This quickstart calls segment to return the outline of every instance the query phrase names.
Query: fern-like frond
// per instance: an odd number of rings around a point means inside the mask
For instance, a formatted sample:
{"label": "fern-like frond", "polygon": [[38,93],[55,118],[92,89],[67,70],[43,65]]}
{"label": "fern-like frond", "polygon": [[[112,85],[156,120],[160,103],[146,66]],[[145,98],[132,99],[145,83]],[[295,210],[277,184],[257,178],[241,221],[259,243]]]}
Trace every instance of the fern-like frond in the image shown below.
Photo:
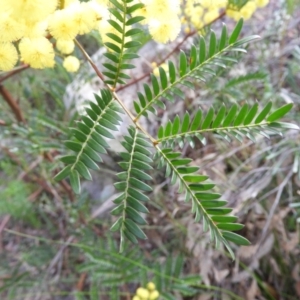
{"label": "fern-like frond", "polygon": [[87,115],[81,116],[82,120],[77,123],[77,128],[71,129],[73,133],[74,139],[65,142],[66,147],[75,152],[74,154],[62,157],[61,161],[68,165],[64,169],[55,176],[55,180],[61,180],[70,175],[70,183],[75,193],[80,193],[80,176],[88,180],[92,179],[89,169],[99,170],[97,163],[102,161],[102,160],[98,153],[106,153],[106,150],[109,146],[104,138],[115,138],[109,130],[116,131],[118,130],[117,126],[123,121],[119,114],[124,112],[118,103],[114,100],[110,91],[103,89],[101,92],[101,96],[95,95],[97,103],[91,102],[86,110]]}
{"label": "fern-like frond", "polygon": [[209,45],[207,46],[203,37],[200,38],[199,46],[197,47],[193,45],[190,52],[189,60],[184,52],[180,52],[179,65],[178,71],[172,61],[168,61],[169,68],[168,73],[161,67],[159,69],[160,76],[158,78],[152,75],[151,78],[151,88],[148,84],[144,84],[144,93],[138,93],[139,102],[134,102],[134,106],[137,114],[136,118],[137,120],[143,115],[147,116],[147,111],[154,113],[156,113],[154,106],[155,105],[164,109],[165,105],[162,101],[164,98],[170,101],[174,101],[174,96],[176,95],[184,99],[184,94],[178,86],[179,85],[184,85],[193,88],[193,83],[187,79],[194,78],[205,82],[206,76],[215,75],[214,67],[221,67],[226,68],[226,64],[229,62],[236,62],[236,59],[228,54],[232,52],[246,52],[246,50],[239,47],[242,45],[258,38],[258,36],[250,36],[237,41],[238,36],[241,30],[243,23],[241,19],[237,24],[229,38],[228,36],[226,27],[224,24],[220,39],[218,42],[214,32],[212,30],[210,37]]}
{"label": "fern-like frond", "polygon": [[102,73],[108,78],[105,82],[115,88],[117,83],[124,84],[126,79],[130,79],[130,76],[124,73],[124,70],[132,69],[136,66],[125,62],[139,57],[134,49],[141,46],[140,42],[131,38],[143,32],[140,28],[132,28],[133,25],[143,20],[145,18],[141,16],[136,16],[132,17],[131,14],[143,7],[143,3],[132,4],[132,0],[110,0],[112,6],[109,10],[111,14],[112,18],[108,21],[112,27],[116,30],[116,34],[111,32],[107,34],[111,41],[105,43],[105,45],[109,51],[104,54],[110,61],[102,65],[108,70]]}
{"label": "fern-like frond", "polygon": [[242,245],[249,245],[249,241],[242,237],[232,232],[233,231],[243,228],[242,224],[233,223],[238,219],[234,216],[227,215],[233,210],[230,208],[225,207],[227,201],[220,199],[221,195],[211,191],[215,185],[208,181],[208,176],[197,174],[199,168],[188,164],[192,161],[190,158],[182,158],[180,152],[173,152],[171,148],[160,149],[158,146],[156,147],[158,156],[160,158],[158,167],[166,166],[166,177],[171,177],[171,184],[179,183],[178,193],[185,192],[185,202],[192,200],[192,212],[195,213],[195,220],[198,221],[203,220],[203,224],[204,232],[209,229],[212,243],[214,240],[218,248],[219,243],[223,243],[233,257],[233,253],[228,243],[230,241]]}
{"label": "fern-like frond", "polygon": [[250,107],[247,103],[239,108],[235,103],[227,112],[224,104],[216,113],[212,107],[208,111],[204,117],[201,108],[197,111],[192,121],[188,112],[186,112],[182,121],[177,114],[173,122],[169,121],[165,126],[160,126],[158,133],[158,143],[163,143],[164,146],[171,146],[177,142],[181,148],[184,144],[184,141],[187,140],[192,148],[194,145],[194,137],[198,138],[203,144],[206,140],[202,134],[208,132],[213,132],[228,141],[234,138],[242,142],[245,137],[255,141],[255,135],[260,134],[268,138],[270,133],[280,133],[280,129],[288,128],[293,129],[299,129],[297,125],[286,123],[276,121],[284,116],[292,108],[293,104],[287,104],[270,113],[272,102],[268,102],[262,110],[258,113],[258,102]]}
{"label": "fern-like frond", "polygon": [[120,252],[122,252],[124,248],[125,237],[133,243],[137,243],[137,238],[146,239],[146,236],[139,226],[139,225],[143,225],[147,224],[141,213],[148,213],[148,209],[144,206],[143,202],[150,200],[143,192],[149,192],[153,189],[143,181],[150,180],[152,179],[145,171],[152,169],[152,156],[151,152],[148,148],[153,146],[145,138],[143,134],[139,133],[134,127],[129,127],[129,136],[125,136],[122,144],[127,151],[120,153],[123,160],[120,165],[124,172],[117,174],[118,178],[122,181],[115,184],[116,189],[122,192],[113,202],[118,205],[112,210],[111,214],[120,216],[117,221],[113,224],[111,230],[114,231],[120,230],[121,239],[120,246]]}

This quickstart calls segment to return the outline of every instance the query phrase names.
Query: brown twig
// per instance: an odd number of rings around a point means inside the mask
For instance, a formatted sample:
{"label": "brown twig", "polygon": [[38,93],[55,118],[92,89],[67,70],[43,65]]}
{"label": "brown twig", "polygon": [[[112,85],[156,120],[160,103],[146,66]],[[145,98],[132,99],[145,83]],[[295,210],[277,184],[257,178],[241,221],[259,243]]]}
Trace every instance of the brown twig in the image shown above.
{"label": "brown twig", "polygon": [[9,72],[5,75],[2,77],[0,77],[0,83],[4,82],[4,81],[13,76],[29,68],[31,66],[27,64],[25,64],[21,66],[16,68],[13,70]]}
{"label": "brown twig", "polygon": [[11,94],[10,93],[4,86],[0,84],[0,93],[4,99],[8,104],[12,110],[18,122],[22,122],[24,123],[26,122],[21,110],[18,104]]}
{"label": "brown twig", "polygon": [[76,285],[76,290],[79,291],[83,291],[85,282],[87,278],[87,274],[86,272],[81,274],[79,279]]}
{"label": "brown twig", "polygon": [[9,221],[10,219],[10,215],[5,215],[1,223],[0,224],[0,234],[1,236],[2,232]]}
{"label": "brown twig", "polygon": [[1,253],[3,249],[2,238],[2,233],[9,221],[11,216],[9,215],[5,215],[3,219],[0,224],[0,253]]}
{"label": "brown twig", "polygon": [[33,202],[37,199],[36,198],[45,190],[41,187],[40,186],[37,190],[30,195],[29,194],[28,201]]}

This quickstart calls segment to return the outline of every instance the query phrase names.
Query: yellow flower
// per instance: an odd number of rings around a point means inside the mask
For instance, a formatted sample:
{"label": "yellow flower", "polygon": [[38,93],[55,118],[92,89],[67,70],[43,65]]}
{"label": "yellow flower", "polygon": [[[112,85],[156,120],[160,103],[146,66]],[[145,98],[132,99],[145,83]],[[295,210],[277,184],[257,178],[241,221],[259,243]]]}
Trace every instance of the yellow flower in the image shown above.
{"label": "yellow flower", "polygon": [[217,9],[212,9],[214,10],[210,10],[206,12],[203,18],[203,20],[205,24],[205,25],[209,24],[216,19],[219,15],[219,10]]}
{"label": "yellow flower", "polygon": [[44,37],[31,39],[27,38],[23,38],[19,44],[19,48],[21,56],[21,60],[28,64],[33,68],[41,69],[54,66],[55,62],[54,58],[55,56],[54,52],[53,47],[50,41]]}
{"label": "yellow flower", "polygon": [[104,20],[108,20],[109,18],[109,12],[106,6],[102,4],[99,4],[96,0],[92,0],[88,2],[87,3],[90,8],[91,8],[95,15],[95,17],[97,21]]}
{"label": "yellow flower", "polygon": [[79,2],[78,0],[64,0],[64,8],[65,8],[74,3]]}
{"label": "yellow flower", "polygon": [[249,1],[241,8],[240,13],[242,18],[243,16],[244,20],[246,20],[250,19],[253,14],[255,11],[257,7],[255,3],[256,2],[250,1]]}
{"label": "yellow flower", "polygon": [[134,300],[140,300],[142,299],[138,296],[136,295],[131,299]]}
{"label": "yellow flower", "polygon": [[227,9],[226,11],[226,15],[236,21],[238,21],[241,17],[241,13],[239,11],[231,9]]}
{"label": "yellow flower", "polygon": [[24,32],[23,36],[26,37],[30,38],[34,38],[46,36],[46,31],[48,26],[48,22],[46,21],[37,22],[33,22],[27,19],[24,23]]}
{"label": "yellow flower", "polygon": [[33,22],[41,21],[45,19],[48,15],[54,12],[57,6],[58,2],[57,0],[1,0],[1,11],[7,11],[12,13],[12,17],[16,20],[25,19],[29,19]]}
{"label": "yellow flower", "polygon": [[78,59],[74,56],[69,56],[65,58],[63,64],[64,68],[69,72],[74,72],[78,71],[79,67],[80,67],[80,63]]}
{"label": "yellow flower", "polygon": [[155,290],[151,292],[148,299],[150,300],[154,300],[158,299],[159,295],[159,292],[156,290]]}
{"label": "yellow flower", "polygon": [[147,289],[150,291],[154,291],[155,289],[156,288],[154,283],[153,282],[149,282],[147,285]]}
{"label": "yellow flower", "polygon": [[147,17],[151,19],[152,18],[163,20],[170,18],[170,16],[177,15],[180,11],[180,1],[176,0],[153,0],[148,3],[146,3]]}
{"label": "yellow flower", "polygon": [[72,11],[67,9],[62,9],[64,10],[59,10],[57,11],[50,17],[49,22],[49,26],[48,28],[51,35],[56,39],[68,40],[72,40],[77,36],[78,32]]}
{"label": "yellow flower", "polygon": [[4,71],[8,71],[12,69],[14,69],[13,68],[17,62],[18,58],[18,54],[16,49],[12,43],[0,43],[0,70]]}
{"label": "yellow flower", "polygon": [[200,6],[198,6],[194,8],[190,15],[190,19],[192,24],[198,29],[202,28],[204,25],[203,20],[202,22],[202,17],[204,13],[204,9]]}
{"label": "yellow flower", "polygon": [[56,43],[56,47],[61,53],[65,54],[69,54],[73,52],[75,45],[74,41],[72,40],[64,40],[59,39]]}
{"label": "yellow flower", "polygon": [[168,43],[166,42],[175,40],[179,33],[181,29],[181,23],[179,18],[177,17],[170,16],[163,21],[158,21],[160,20],[154,19],[150,20],[149,25],[149,31],[154,40],[161,43]]}
{"label": "yellow flower", "polygon": [[13,19],[9,13],[0,13],[0,42],[11,42],[16,41],[22,37],[23,36],[24,26],[18,22]]}
{"label": "yellow flower", "polygon": [[96,27],[97,18],[95,13],[91,6],[88,5],[88,3],[80,2],[75,2],[68,6],[67,10],[72,14],[73,18],[73,24],[76,28],[78,34],[84,34],[88,33],[93,29]]}
{"label": "yellow flower", "polygon": [[258,7],[262,7],[266,6],[269,2],[269,0],[255,0],[255,2]]}
{"label": "yellow flower", "polygon": [[146,289],[141,287],[137,289],[136,294],[138,296],[142,299],[148,299],[149,295],[149,291]]}
{"label": "yellow flower", "polygon": [[147,19],[149,18],[148,13],[147,7],[145,6],[139,9],[134,12],[133,11],[133,15],[134,17],[139,16],[141,16],[145,18],[145,19],[140,22],[140,24],[145,25],[147,24]]}

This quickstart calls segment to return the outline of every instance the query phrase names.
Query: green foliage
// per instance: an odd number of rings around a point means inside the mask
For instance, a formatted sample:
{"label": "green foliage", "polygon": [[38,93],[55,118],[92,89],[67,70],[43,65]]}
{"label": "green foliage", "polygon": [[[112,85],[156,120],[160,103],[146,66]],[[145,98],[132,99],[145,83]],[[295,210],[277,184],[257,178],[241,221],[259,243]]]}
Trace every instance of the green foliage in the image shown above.
{"label": "green foliage", "polygon": [[154,282],[156,288],[164,299],[177,299],[172,295],[176,290],[186,296],[194,296],[198,291],[194,286],[199,286],[202,282],[201,277],[196,274],[183,276],[185,259],[182,255],[168,256],[163,263],[152,264],[146,260],[143,254],[138,248],[134,249],[130,248],[122,254],[118,253],[117,244],[110,238],[108,238],[108,243],[104,244],[101,243],[97,245],[98,251],[83,247],[87,260],[78,270],[81,272],[89,272],[92,276],[92,287],[101,287],[102,294],[110,294],[120,290],[120,285],[128,284],[137,286],[145,285],[150,281]]}
{"label": "green foliage", "polygon": [[132,26],[143,20],[145,17],[138,16],[132,17],[131,15],[137,10],[143,7],[143,4],[139,3],[131,5],[132,0],[112,0],[111,3],[113,7],[109,9],[110,13],[112,14],[113,18],[108,21],[113,28],[118,32],[116,33],[107,33],[107,35],[111,40],[111,42],[106,42],[105,45],[108,49],[110,51],[104,54],[110,61],[102,65],[108,70],[102,73],[108,78],[104,81],[115,89],[117,83],[124,84],[126,79],[130,79],[130,76],[124,72],[124,70],[133,69],[134,65],[126,62],[139,57],[136,53],[136,49],[142,45],[137,39],[136,41],[136,36],[144,32],[138,28],[132,28]]}
{"label": "green foliage", "polygon": [[221,36],[217,43],[215,32],[211,32],[209,43],[207,47],[204,37],[200,37],[198,48],[194,44],[191,48],[190,54],[188,59],[185,53],[181,51],[179,59],[179,67],[177,71],[173,62],[169,61],[169,68],[168,75],[163,68],[159,67],[160,77],[151,76],[152,87],[144,83],[144,94],[138,93],[139,102],[134,102],[134,106],[137,114],[136,119],[139,119],[142,115],[147,116],[147,111],[157,114],[154,105],[165,110],[165,105],[161,99],[166,99],[173,102],[176,96],[184,99],[185,95],[177,85],[183,85],[193,89],[194,86],[190,79],[199,80],[205,82],[209,76],[216,76],[215,68],[226,68],[226,65],[237,61],[233,54],[236,52],[247,52],[241,46],[258,38],[258,36],[250,36],[237,41],[237,38],[243,23],[241,20],[236,26],[232,34],[228,38],[227,30],[224,24]]}
{"label": "green foliage", "polygon": [[7,186],[5,187],[0,186],[0,216],[6,215],[6,214],[10,215],[17,220],[22,220],[36,226],[38,225],[38,220],[36,214],[32,205],[27,199],[30,194],[29,187],[21,181],[15,180],[9,182]]}
{"label": "green foliage", "polygon": [[[190,79],[204,81],[211,76],[216,76],[216,70],[237,61],[233,53],[247,51],[241,46],[254,40],[259,36],[251,36],[238,40],[243,24],[243,19],[238,22],[231,35],[228,35],[226,25],[223,26],[221,37],[217,40],[215,33],[211,32],[208,46],[202,36],[198,46],[193,45],[188,58],[182,50],[179,56],[178,69],[170,60],[168,74],[163,68],[159,68],[160,78],[151,75],[151,86],[144,83],[144,93],[138,92],[139,102],[134,102],[136,117],[126,110],[114,89],[117,83],[124,83],[118,79],[123,76],[119,70],[134,67],[128,64],[123,64],[124,57],[129,60],[135,57],[126,55],[126,50],[138,45],[134,43],[127,47],[123,37],[139,32],[133,29],[127,30],[126,26],[139,22],[143,18],[135,17],[127,19],[126,16],[141,6],[127,6],[131,1],[114,2],[111,12],[114,17],[109,23],[123,36],[109,35],[115,43],[105,44],[111,50],[106,56],[115,62],[116,66],[104,64],[110,71],[112,81],[106,81],[108,89],[101,90],[101,96],[95,95],[96,103],[90,101],[90,107],[86,109],[86,115],[81,116],[81,120],[73,130],[73,139],[65,143],[66,147],[75,152],[75,154],[65,156],[60,159],[68,165],[55,177],[58,181],[70,175],[70,183],[75,193],[80,193],[80,177],[91,181],[90,169],[97,170],[102,159],[98,154],[105,153],[108,146],[106,139],[114,138],[111,131],[117,131],[122,120],[120,114],[124,110],[134,122],[134,126],[130,126],[122,144],[126,151],[119,153],[123,161],[119,164],[124,171],[117,175],[121,181],[115,184],[116,189],[122,193],[113,202],[117,205],[111,213],[119,217],[111,227],[112,231],[120,231],[120,252],[125,250],[125,238],[134,243],[147,238],[141,227],[147,223],[143,214],[149,212],[144,203],[150,199],[145,195],[153,189],[145,182],[152,179],[147,172],[157,164],[157,168],[166,167],[166,177],[170,177],[172,184],[179,183],[179,193],[185,193],[185,201],[192,201],[192,210],[196,221],[202,220],[204,231],[209,230],[211,239],[218,246],[222,242],[234,258],[229,242],[241,245],[249,245],[249,240],[231,231],[238,231],[244,226],[235,222],[237,217],[229,215],[233,209],[226,207],[227,201],[221,199],[221,195],[213,190],[214,186],[207,177],[198,173],[199,168],[189,165],[192,160],[181,156],[175,149],[178,143],[181,148],[187,142],[194,148],[195,137],[205,143],[204,133],[212,132],[229,141],[234,138],[242,142],[245,137],[255,141],[255,133],[268,137],[273,133],[278,133],[284,128],[299,129],[296,125],[277,121],[285,115],[292,108],[291,104],[284,105],[270,114],[272,103],[270,102],[259,112],[258,102],[251,106],[246,103],[239,108],[235,103],[228,109],[223,105],[216,113],[212,106],[205,115],[201,109],[197,110],[192,120],[187,111],[182,120],[177,116],[166,124],[161,126],[158,131],[158,140],[151,136],[136,122],[142,115],[146,117],[148,111],[155,113],[155,106],[165,109],[164,99],[171,101],[177,96],[184,99],[185,95],[180,86],[195,87]],[[154,165],[151,158],[152,151],[156,151]],[[244,81],[254,79],[256,75],[239,80]]]}
{"label": "green foliage", "polygon": [[113,139],[113,137],[109,130],[115,131],[122,120],[119,114],[123,113],[118,103],[114,101],[110,92],[103,89],[101,92],[101,96],[95,95],[97,102],[97,104],[91,101],[89,106],[86,110],[87,115],[82,116],[82,120],[77,123],[77,128],[71,128],[75,139],[65,142],[66,147],[75,152],[75,154],[62,157],[60,160],[68,165],[60,172],[55,177],[56,180],[61,180],[70,175],[70,179],[71,185],[75,193],[80,193],[80,184],[79,175],[88,180],[92,179],[89,169],[99,170],[97,163],[102,161],[102,160],[98,153],[106,153],[106,149],[109,147],[105,139],[106,138]]}
{"label": "green foliage", "polygon": [[227,215],[233,210],[224,206],[228,203],[224,200],[220,200],[222,194],[214,193],[210,191],[215,185],[210,182],[206,182],[209,176],[200,175],[196,173],[199,169],[198,167],[192,167],[188,165],[192,160],[188,158],[180,158],[181,152],[172,152],[172,149],[166,148],[162,150],[157,147],[159,158],[160,156],[159,166],[166,166],[166,177],[171,176],[171,184],[175,184],[178,180],[179,184],[178,193],[185,192],[185,202],[192,200],[192,211],[195,215],[195,221],[203,221],[204,232],[209,229],[210,233],[211,241],[216,243],[217,248],[220,242],[224,243],[224,244],[233,256],[233,254],[227,242],[229,240],[241,245],[249,245],[249,241],[238,235],[228,232],[243,229],[243,225],[233,223],[237,218]]}
{"label": "green foliage", "polygon": [[173,147],[177,142],[182,148],[186,140],[193,149],[195,145],[194,137],[198,138],[200,142],[205,143],[205,137],[202,135],[207,132],[213,132],[228,141],[234,138],[242,142],[245,137],[255,141],[255,134],[260,134],[269,138],[269,132],[273,133],[278,131],[275,129],[290,128],[298,129],[297,125],[282,123],[284,122],[275,122],[289,112],[292,107],[292,104],[285,105],[269,114],[272,106],[272,102],[268,102],[259,114],[258,111],[258,104],[256,103],[250,107],[247,103],[239,108],[236,104],[232,105],[230,110],[226,111],[224,104],[216,113],[212,107],[207,112],[206,116],[203,116],[202,110],[198,109],[195,114],[194,118],[191,122],[189,112],[186,112],[182,121],[177,114],[173,122],[169,121],[165,126],[160,126],[158,133],[158,142],[164,144],[162,145]]}
{"label": "green foliage", "polygon": [[128,152],[121,152],[120,155],[124,161],[119,164],[125,172],[117,173],[118,178],[122,181],[115,184],[116,189],[122,192],[113,202],[117,205],[110,214],[115,215],[121,215],[114,224],[111,229],[113,231],[120,230],[121,238],[120,251],[122,252],[124,249],[125,236],[133,243],[137,243],[137,238],[146,239],[146,235],[140,228],[138,225],[145,225],[146,223],[145,219],[141,216],[141,213],[148,213],[148,209],[141,203],[150,200],[143,192],[151,192],[152,188],[141,180],[151,180],[152,178],[145,171],[152,169],[151,164],[152,164],[151,153],[147,148],[153,145],[144,139],[146,138],[133,127],[129,127],[129,136],[125,136],[122,144],[127,151]]}

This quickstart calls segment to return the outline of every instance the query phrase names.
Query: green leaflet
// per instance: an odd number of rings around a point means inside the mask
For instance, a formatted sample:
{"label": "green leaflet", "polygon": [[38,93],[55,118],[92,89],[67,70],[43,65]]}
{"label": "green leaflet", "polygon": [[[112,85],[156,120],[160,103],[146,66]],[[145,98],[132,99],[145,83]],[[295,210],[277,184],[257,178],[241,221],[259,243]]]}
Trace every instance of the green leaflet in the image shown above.
{"label": "green leaflet", "polygon": [[292,109],[293,105],[294,104],[290,103],[279,108],[272,113],[267,117],[267,121],[269,122],[273,122],[276,121],[281,118],[286,114]]}
{"label": "green leaflet", "polygon": [[152,179],[152,177],[144,171],[151,169],[152,160],[151,158],[151,152],[146,148],[153,146],[148,142],[146,141],[144,135],[138,132],[133,126],[128,129],[129,135],[125,136],[122,144],[127,152],[119,153],[123,159],[120,165],[124,171],[118,174],[118,178],[122,180],[114,185],[122,193],[113,201],[118,205],[113,209],[111,213],[120,217],[116,223],[112,226],[112,230],[120,230],[121,236],[120,251],[124,250],[125,237],[133,243],[137,243],[137,239],[146,239],[146,235],[139,226],[147,223],[141,214],[149,212],[142,202],[148,201],[148,197],[143,193],[152,191],[152,188],[143,181]]}

